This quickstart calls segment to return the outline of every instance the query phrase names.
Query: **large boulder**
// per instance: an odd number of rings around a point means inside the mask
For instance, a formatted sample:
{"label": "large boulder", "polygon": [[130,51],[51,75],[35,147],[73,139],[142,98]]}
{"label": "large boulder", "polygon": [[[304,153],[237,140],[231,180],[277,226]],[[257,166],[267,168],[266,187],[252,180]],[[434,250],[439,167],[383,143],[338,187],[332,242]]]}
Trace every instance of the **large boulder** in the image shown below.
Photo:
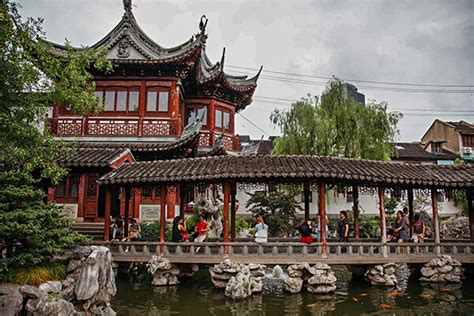
{"label": "large boulder", "polygon": [[47,315],[54,316],[64,316],[75,315],[76,311],[73,304],[63,299],[56,299],[52,300],[44,299],[38,298],[40,299],[31,299],[27,301],[26,308],[27,314],[33,316]]}
{"label": "large boulder", "polygon": [[61,291],[62,287],[62,283],[59,281],[48,281],[48,282],[41,284],[39,287],[40,290],[45,292],[48,293],[58,293]]}
{"label": "large boulder", "polygon": [[173,264],[167,259],[161,256],[154,255],[147,264],[148,272],[152,274],[153,278],[151,284],[155,286],[160,286],[175,285],[179,284],[178,275],[180,275],[180,271],[177,266]]}
{"label": "large boulder", "polygon": [[15,284],[3,283],[5,284],[0,284],[0,315],[11,316],[15,315],[19,315],[22,309],[23,303],[23,296],[19,293],[20,286]]}
{"label": "large boulder", "polygon": [[365,278],[371,285],[382,286],[395,286],[398,282],[396,276],[396,265],[393,263],[389,263],[382,265],[374,265],[369,267],[365,274]]}
{"label": "large boulder", "polygon": [[285,290],[290,293],[295,294],[300,292],[302,288],[303,284],[303,279],[300,277],[294,277],[288,276],[288,277],[284,279]]}
{"label": "large boulder", "polygon": [[442,221],[440,227],[440,234],[442,238],[450,238],[454,239],[465,238],[469,238],[470,234],[469,227],[469,217],[451,217],[445,221]]}

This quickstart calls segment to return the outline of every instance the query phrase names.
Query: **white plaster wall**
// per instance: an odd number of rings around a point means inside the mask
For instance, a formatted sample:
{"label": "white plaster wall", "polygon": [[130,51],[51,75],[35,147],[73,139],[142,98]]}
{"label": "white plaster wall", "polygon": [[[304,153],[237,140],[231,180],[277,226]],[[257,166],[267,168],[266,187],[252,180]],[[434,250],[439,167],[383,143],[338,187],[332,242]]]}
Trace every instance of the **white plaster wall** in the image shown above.
{"label": "white plaster wall", "polygon": [[[326,200],[326,213],[332,217],[337,216],[341,210],[352,210],[352,202],[347,202],[346,194],[336,194],[336,190],[329,190]],[[378,198],[376,194],[372,195],[366,194],[359,194],[359,206],[361,213],[371,216],[379,215]],[[453,202],[446,199],[438,204],[440,217],[450,216],[460,212],[460,209],[454,206]],[[250,214],[247,210],[245,206],[250,196],[243,190],[238,190],[236,197],[240,204],[240,206],[237,213],[242,215],[246,214]],[[311,217],[316,215],[318,208],[318,200],[317,193],[312,192],[312,203],[310,203],[310,211]],[[403,200],[398,205],[398,209],[403,209]],[[299,205],[304,209],[304,202]],[[298,213],[302,214],[305,212],[301,211]]]}

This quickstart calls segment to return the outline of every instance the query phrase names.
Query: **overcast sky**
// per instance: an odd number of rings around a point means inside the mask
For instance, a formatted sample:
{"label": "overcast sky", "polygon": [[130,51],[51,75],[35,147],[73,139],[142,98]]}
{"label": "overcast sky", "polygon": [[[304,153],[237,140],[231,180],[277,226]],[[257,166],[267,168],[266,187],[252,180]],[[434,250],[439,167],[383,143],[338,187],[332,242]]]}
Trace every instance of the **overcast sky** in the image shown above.
{"label": "overcast sky", "polygon": [[[467,85],[472,87],[434,87],[387,85],[353,82],[368,99],[388,102],[390,109],[412,109],[404,112],[405,117],[400,123],[402,141],[419,140],[434,119],[474,121],[474,0],[416,1],[286,1],[199,1],[133,0],[133,12],[139,24],[146,33],[162,46],[175,46],[187,40],[198,31],[198,22],[203,13],[209,18],[207,52],[212,61],[220,60],[222,48],[226,46],[226,71],[244,71],[230,66],[254,68],[264,65],[263,76],[291,78],[306,82],[292,83],[272,78],[260,78],[253,103],[240,113],[256,124],[259,130],[240,116],[236,116],[236,133],[249,134],[254,138],[260,138],[264,133],[274,135],[280,132],[270,125],[269,116],[274,107],[289,108],[290,101],[269,101],[268,97],[295,100],[309,93],[319,95],[322,91],[326,80],[310,77],[297,77],[266,72],[273,71],[323,77],[335,76],[350,79],[401,83]],[[123,11],[122,0],[21,0],[23,16],[43,17],[48,40],[63,43],[66,37],[74,46],[91,45],[103,37],[120,21]],[[464,93],[447,93],[390,91],[386,88],[405,89],[453,90]],[[250,76],[257,71],[245,70]]]}

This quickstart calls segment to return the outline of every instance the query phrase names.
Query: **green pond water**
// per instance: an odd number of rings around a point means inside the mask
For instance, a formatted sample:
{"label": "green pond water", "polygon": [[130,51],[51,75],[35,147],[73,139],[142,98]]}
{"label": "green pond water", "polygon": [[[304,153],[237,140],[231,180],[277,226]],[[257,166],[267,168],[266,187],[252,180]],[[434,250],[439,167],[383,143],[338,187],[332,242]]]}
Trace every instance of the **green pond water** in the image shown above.
{"label": "green pond water", "polygon": [[415,280],[409,280],[406,290],[400,292],[395,289],[371,286],[359,279],[346,280],[338,281],[338,288],[335,294],[327,295],[315,295],[307,293],[296,294],[278,293],[263,293],[241,301],[234,301],[224,296],[224,291],[213,288],[206,270],[198,272],[193,278],[173,287],[153,287],[147,282],[132,283],[127,279],[117,277],[117,294],[112,301],[112,308],[120,315],[272,315],[393,315],[474,315],[474,279],[466,279],[461,285],[431,285],[421,284]]}

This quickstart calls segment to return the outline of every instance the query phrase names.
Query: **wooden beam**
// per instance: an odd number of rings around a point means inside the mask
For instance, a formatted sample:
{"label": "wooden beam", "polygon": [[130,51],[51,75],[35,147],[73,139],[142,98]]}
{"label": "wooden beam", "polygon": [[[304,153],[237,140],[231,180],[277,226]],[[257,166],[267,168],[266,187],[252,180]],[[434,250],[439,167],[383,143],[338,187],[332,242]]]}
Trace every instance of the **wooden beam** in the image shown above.
{"label": "wooden beam", "polygon": [[223,203],[224,203],[223,210],[223,238],[224,242],[228,242],[229,240],[229,202],[230,188],[230,184],[226,182],[226,183],[223,184],[223,196],[224,194]]}
{"label": "wooden beam", "polygon": [[166,185],[161,185],[160,188],[160,242],[165,242],[165,237],[166,217],[166,199],[167,189]]}
{"label": "wooden beam", "polygon": [[409,218],[410,230],[410,235],[413,235],[413,231],[414,215],[414,200],[413,189],[411,188],[409,189],[407,189],[408,201]]}
{"label": "wooden beam", "polygon": [[326,256],[327,251],[326,246],[327,241],[326,240],[326,218],[325,197],[326,191],[325,184],[324,182],[320,182],[318,188],[319,199],[319,204],[320,226],[320,241],[322,244],[322,256]]}
{"label": "wooden beam", "polygon": [[359,240],[360,229],[359,228],[359,194],[358,187],[359,186],[355,185],[352,187],[353,197],[353,204],[354,224],[354,236],[355,240]]}
{"label": "wooden beam", "polygon": [[304,193],[303,191],[304,199],[304,211],[305,221],[308,221],[310,218],[310,200],[309,200],[311,192],[310,190],[310,186],[308,182],[305,182],[304,185]]}
{"label": "wooden beam", "polygon": [[471,189],[466,189],[466,195],[468,211],[469,222],[470,230],[470,239],[473,240],[474,240],[474,219],[473,200],[473,190]]}
{"label": "wooden beam", "polygon": [[[385,191],[383,186],[381,184],[378,188],[379,206],[380,227],[381,231],[381,243],[386,244],[387,240],[386,239],[386,216],[384,202],[384,195]],[[384,258],[385,257],[387,256],[387,250],[386,246],[384,246],[382,250]]]}
{"label": "wooden beam", "polygon": [[111,192],[110,187],[106,186],[105,189],[105,216],[104,235],[104,240],[109,242],[110,238],[110,233],[111,217],[110,219],[111,211]]}
{"label": "wooden beam", "polygon": [[231,200],[231,241],[235,241],[236,235],[236,185],[232,183],[230,192],[231,194],[230,198]]}
{"label": "wooden beam", "polygon": [[[432,188],[431,191],[432,212],[432,217],[434,230],[435,238],[435,243],[438,244],[440,243],[439,219],[438,212],[438,192],[436,188]],[[435,252],[438,256],[439,255],[441,251],[440,247],[439,245],[435,247]]]}

